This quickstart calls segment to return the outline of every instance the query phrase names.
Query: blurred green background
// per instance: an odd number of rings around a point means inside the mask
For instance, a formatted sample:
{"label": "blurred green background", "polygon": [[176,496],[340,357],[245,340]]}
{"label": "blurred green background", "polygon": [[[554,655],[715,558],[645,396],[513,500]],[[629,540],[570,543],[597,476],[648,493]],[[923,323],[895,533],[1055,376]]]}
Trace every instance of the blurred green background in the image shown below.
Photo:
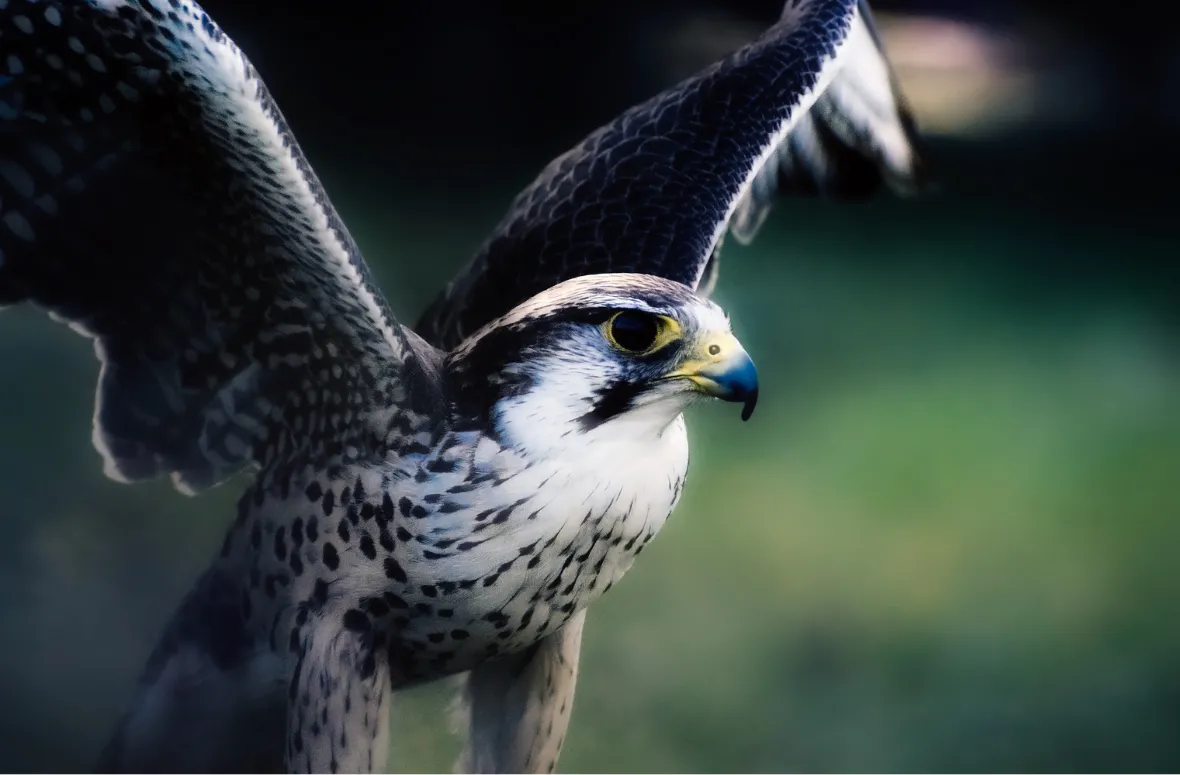
{"label": "blurred green background", "polygon": [[[726,246],[717,296],[760,366],[764,395],[750,424],[725,405],[698,407],[689,419],[694,464],[682,506],[627,579],[591,610],[573,722],[560,767],[563,771],[798,771],[1176,770],[1180,761],[1180,372],[1175,193],[1150,188],[1176,174],[1173,126],[1096,127],[1104,117],[1083,113],[1064,124],[1040,120],[974,133],[970,120],[932,132],[930,154],[943,190],[927,200],[843,205],[809,201],[784,202],[753,247]],[[88,343],[29,309],[0,316],[0,504],[8,530],[0,547],[0,743],[6,770],[87,769],[130,699],[136,675],[172,609],[220,544],[240,482],[191,499],[159,482],[130,488],[105,480],[89,439],[95,366]],[[410,322],[498,220],[510,198],[544,162],[594,125],[562,128],[544,147],[483,146],[485,167],[422,163],[415,148],[352,144],[348,115],[312,116],[317,104],[277,67],[263,69],[305,147],[398,313]],[[448,770],[459,746],[448,730],[448,686],[406,692],[396,703],[393,766],[399,771]]]}

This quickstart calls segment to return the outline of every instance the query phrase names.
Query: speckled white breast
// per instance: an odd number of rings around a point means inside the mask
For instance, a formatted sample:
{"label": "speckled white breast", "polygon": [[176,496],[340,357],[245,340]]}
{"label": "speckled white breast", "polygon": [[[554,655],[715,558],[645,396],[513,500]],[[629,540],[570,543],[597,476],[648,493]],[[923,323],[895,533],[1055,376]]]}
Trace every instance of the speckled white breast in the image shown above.
{"label": "speckled white breast", "polygon": [[247,563],[248,572],[236,571],[226,576],[250,579],[244,591],[249,637],[260,646],[283,651],[303,609],[347,623],[360,619],[388,658],[395,687],[466,670],[492,656],[522,650],[549,634],[615,584],[665,522],[680,495],[689,459],[684,419],[678,415],[668,421],[627,429],[608,425],[547,449],[546,456],[515,449],[478,433],[448,434],[425,455],[399,459],[392,465],[294,476],[286,483],[270,483],[258,509],[247,509],[229,542],[228,563]]}
{"label": "speckled white breast", "polygon": [[473,475],[492,476],[453,512],[440,507],[444,498],[423,506],[431,512],[415,519],[413,505],[409,513],[417,531],[413,540],[397,543],[392,554],[408,579],[394,590],[406,607],[391,612],[394,674],[402,661],[409,681],[437,670],[449,672],[467,669],[487,657],[523,649],[552,632],[614,585],[664,524],[680,495],[689,458],[683,418],[677,418],[648,444],[611,443],[606,433],[600,442],[581,445],[577,461],[557,457],[532,463],[485,440],[472,453]]}

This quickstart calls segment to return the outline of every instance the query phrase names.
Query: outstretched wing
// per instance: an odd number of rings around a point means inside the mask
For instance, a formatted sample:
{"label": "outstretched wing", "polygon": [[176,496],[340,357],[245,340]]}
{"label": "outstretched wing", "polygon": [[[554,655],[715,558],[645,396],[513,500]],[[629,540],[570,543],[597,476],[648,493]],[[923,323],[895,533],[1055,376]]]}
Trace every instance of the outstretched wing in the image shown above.
{"label": "outstretched wing", "polygon": [[517,199],[488,242],[421,318],[417,330],[434,343],[452,347],[476,328],[551,285],[577,275],[621,271],[656,274],[697,288],[708,266],[715,276],[715,251],[736,212],[742,227],[738,237],[751,237],[777,191],[848,196],[885,180],[899,189],[919,174],[913,127],[871,26],[867,5],[857,0],[788,0],[781,20],[762,37],[688,80],[629,110],[553,161]]}
{"label": "outstretched wing", "polygon": [[101,365],[93,435],[111,477],[134,481],[169,472],[181,488],[196,489],[214,484],[244,466],[313,459],[325,465],[399,442],[413,426],[391,406],[426,414],[437,399],[429,384],[432,351],[398,325],[259,77],[246,58],[197,5],[166,0],[9,0],[0,6],[0,307],[28,300],[94,338]]}
{"label": "outstretched wing", "polygon": [[752,241],[778,195],[819,195],[847,201],[867,198],[883,185],[903,196],[919,191],[927,181],[919,150],[919,140],[912,114],[900,91],[875,28],[867,0],[860,0],[837,70],[831,82],[808,113],[802,115],[757,174],[733,214],[730,229],[736,239],[745,245]]}

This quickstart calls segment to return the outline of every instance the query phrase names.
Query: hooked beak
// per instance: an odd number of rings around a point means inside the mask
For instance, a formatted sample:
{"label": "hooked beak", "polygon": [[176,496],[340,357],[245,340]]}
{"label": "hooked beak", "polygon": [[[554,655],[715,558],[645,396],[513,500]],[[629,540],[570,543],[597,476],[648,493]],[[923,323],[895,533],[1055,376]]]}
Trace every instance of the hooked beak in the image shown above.
{"label": "hooked beak", "polygon": [[726,401],[743,403],[742,420],[748,420],[755,408],[758,396],[758,383],[757,372],[752,360],[732,334],[726,332],[713,334],[703,338],[680,366],[665,376],[669,378],[685,378],[692,382],[698,391]]}

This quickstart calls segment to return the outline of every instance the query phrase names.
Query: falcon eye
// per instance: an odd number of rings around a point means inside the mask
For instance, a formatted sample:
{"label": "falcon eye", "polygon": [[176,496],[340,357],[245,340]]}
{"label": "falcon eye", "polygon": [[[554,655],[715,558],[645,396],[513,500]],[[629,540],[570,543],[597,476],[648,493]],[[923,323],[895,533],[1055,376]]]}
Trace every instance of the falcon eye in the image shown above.
{"label": "falcon eye", "polygon": [[678,327],[671,319],[634,311],[620,311],[610,318],[603,327],[607,339],[618,349],[634,354],[647,354],[659,348],[675,337]]}

